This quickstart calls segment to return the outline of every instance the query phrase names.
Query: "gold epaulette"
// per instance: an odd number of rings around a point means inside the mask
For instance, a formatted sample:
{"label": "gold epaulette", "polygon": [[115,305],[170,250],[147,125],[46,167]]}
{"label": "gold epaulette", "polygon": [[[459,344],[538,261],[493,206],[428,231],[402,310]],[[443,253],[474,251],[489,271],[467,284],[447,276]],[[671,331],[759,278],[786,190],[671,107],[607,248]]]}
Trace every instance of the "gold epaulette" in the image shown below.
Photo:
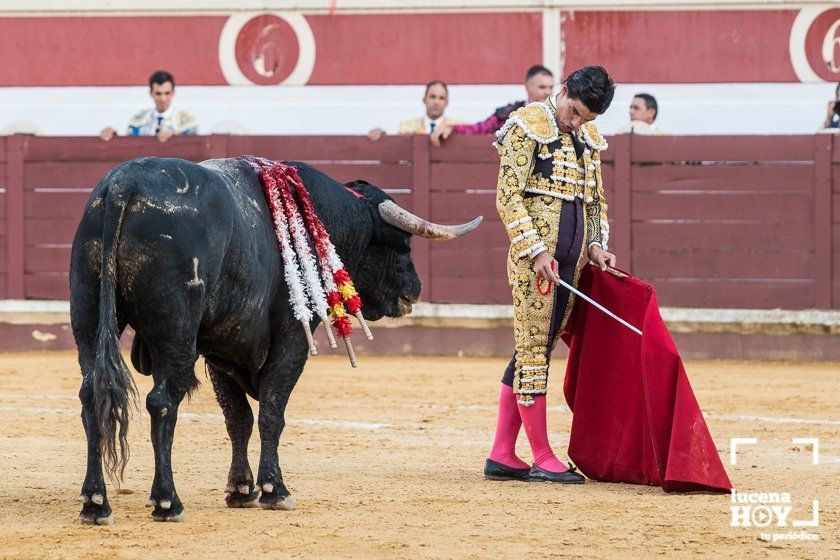
{"label": "gold epaulette", "polygon": [[422,118],[417,118],[405,120],[400,122],[398,129],[398,134],[413,134],[424,133],[425,131]]}
{"label": "gold epaulette", "polygon": [[145,120],[146,116],[152,109],[142,109],[135,114],[130,120],[130,126],[138,126],[142,125]]}
{"label": "gold epaulette", "polygon": [[497,133],[497,138],[501,141],[512,126],[519,126],[528,137],[541,144],[548,144],[557,140],[559,136],[559,131],[553,111],[546,102],[535,102],[518,109],[511,114],[505,123]]}
{"label": "gold epaulette", "polygon": [[176,112],[174,116],[175,120],[179,127],[185,127],[188,125],[194,125],[196,120],[193,115],[186,111],[181,110]]}
{"label": "gold epaulette", "polygon": [[589,147],[597,151],[602,151],[608,148],[607,142],[599,132],[595,124],[590,122],[584,124],[581,128],[584,140]]}

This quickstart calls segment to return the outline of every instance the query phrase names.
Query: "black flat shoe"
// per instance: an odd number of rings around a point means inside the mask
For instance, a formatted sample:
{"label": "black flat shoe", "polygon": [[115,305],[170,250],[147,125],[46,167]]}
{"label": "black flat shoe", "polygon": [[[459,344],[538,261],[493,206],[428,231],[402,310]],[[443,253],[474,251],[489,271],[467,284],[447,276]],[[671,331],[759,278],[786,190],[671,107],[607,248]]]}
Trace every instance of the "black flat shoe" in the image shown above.
{"label": "black flat shoe", "polygon": [[582,484],[585,480],[584,476],[577,472],[576,467],[569,463],[569,470],[559,473],[546,470],[539,467],[534,464],[531,468],[528,474],[528,480],[535,482],[549,482],[567,484]]}
{"label": "black flat shoe", "polygon": [[484,472],[485,478],[489,480],[502,481],[512,480],[525,481],[529,480],[530,469],[526,468],[514,468],[492,460],[488,458],[485,465]]}

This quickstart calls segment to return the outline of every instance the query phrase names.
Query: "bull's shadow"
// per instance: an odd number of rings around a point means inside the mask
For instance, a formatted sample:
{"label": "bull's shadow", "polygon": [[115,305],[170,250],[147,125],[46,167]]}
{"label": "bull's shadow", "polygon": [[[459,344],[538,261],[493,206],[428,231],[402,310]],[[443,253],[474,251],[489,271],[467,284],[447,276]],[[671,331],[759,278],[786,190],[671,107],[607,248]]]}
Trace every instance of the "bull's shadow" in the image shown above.
{"label": "bull's shadow", "polygon": [[[103,467],[114,478],[121,477],[128,458],[127,433],[130,408],[138,393],[118,347],[119,336],[128,324],[137,332],[130,357],[137,371],[153,377],[154,385],[146,398],[155,460],[155,474],[149,499],[155,521],[184,521],[184,508],[175,489],[171,465],[171,450],[179,406],[185,396],[198,385],[193,368],[199,354],[205,357],[217,399],[223,411],[233,450],[226,492],[227,506],[290,510],[296,507],[282,477],[277,455],[287,402],[309,355],[303,326],[294,318],[273,223],[257,172],[239,159],[217,159],[195,164],[181,159],[141,158],[122,164],[108,173],[91,193],[73,243],[70,272],[71,318],[83,379],[79,395],[87,441],[87,471],[80,498],[82,523],[111,524],[114,520],[107,498]],[[411,259],[410,240],[412,234],[434,239],[454,239],[476,228],[482,218],[460,226],[434,225],[403,210],[382,190],[361,180],[344,186],[307,164],[288,162],[295,166],[363,301],[362,313],[367,320],[406,315],[420,295],[421,285]],[[256,484],[246,455],[254,419],[246,394],[259,401],[260,460]]]}

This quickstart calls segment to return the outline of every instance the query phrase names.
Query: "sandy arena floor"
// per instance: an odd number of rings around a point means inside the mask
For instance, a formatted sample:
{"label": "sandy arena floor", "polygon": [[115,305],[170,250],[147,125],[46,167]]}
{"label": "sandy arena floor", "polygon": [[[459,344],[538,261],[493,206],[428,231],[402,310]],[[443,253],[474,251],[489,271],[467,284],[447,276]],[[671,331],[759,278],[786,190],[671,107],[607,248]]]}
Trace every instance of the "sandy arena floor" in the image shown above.
{"label": "sandy arena floor", "polygon": [[[182,405],[173,454],[176,485],[187,510],[186,524],[154,523],[144,506],[154,472],[145,409],[131,424],[131,457],[122,493],[108,489],[117,524],[109,527],[79,526],[76,498],[84,475],[84,437],[76,395],[80,377],[73,353],[0,355],[0,558],[289,558],[582,558],[703,557],[840,558],[840,482],[840,365],[692,361],[686,367],[734,485],[744,492],[791,492],[794,519],[810,519],[811,499],[819,499],[819,527],[800,529],[821,535],[818,542],[763,542],[758,528],[730,527],[729,495],[665,495],[659,488],[590,482],[582,486],[487,482],[480,474],[494,427],[498,376],[505,364],[502,359],[428,358],[387,359],[362,356],[360,369],[352,370],[343,357],[313,357],[291,401],[280,454],[284,477],[299,506],[294,512],[225,508],[223,497],[230,452],[221,414],[199,362],[201,388],[193,402]],[[558,384],[549,399],[552,440],[558,452],[565,449],[572,415],[564,408]],[[738,466],[728,466],[730,437],[757,437],[760,443],[740,456]],[[820,465],[811,465],[811,451],[790,441],[797,437],[819,437]],[[143,397],[150,387],[148,378],[136,375]],[[520,456],[530,459],[524,434],[520,438]],[[252,467],[256,468],[258,446],[251,442]]]}

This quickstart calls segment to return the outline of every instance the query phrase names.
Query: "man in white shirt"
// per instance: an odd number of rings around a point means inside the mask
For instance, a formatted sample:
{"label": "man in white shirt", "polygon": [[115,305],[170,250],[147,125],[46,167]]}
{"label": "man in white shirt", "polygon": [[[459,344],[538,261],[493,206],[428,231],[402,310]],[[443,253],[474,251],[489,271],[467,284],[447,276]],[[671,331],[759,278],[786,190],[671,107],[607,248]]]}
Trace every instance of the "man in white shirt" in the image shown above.
{"label": "man in white shirt", "polygon": [[630,122],[617,132],[617,134],[662,135],[667,133],[658,129],[654,122],[658,115],[658,105],[656,100],[652,95],[645,93],[639,93],[634,96],[629,109]]}
{"label": "man in white shirt", "polygon": [[[448,104],[448,85],[440,80],[435,80],[426,85],[426,89],[423,100],[426,111],[423,117],[402,121],[399,126],[398,134],[402,135],[425,134],[430,134],[443,127],[460,123],[463,121],[444,117],[444,112]],[[369,140],[376,141],[386,134],[382,128],[375,128],[368,133]]]}
{"label": "man in white shirt", "polygon": [[[157,71],[149,77],[150,96],[154,102],[154,107],[142,110],[135,114],[130,121],[127,130],[127,136],[156,136],[160,142],[165,142],[175,135],[189,135],[198,133],[198,122],[190,113],[172,107],[172,99],[174,95],[175,82],[172,74],[164,71]],[[110,126],[101,131],[100,138],[107,142],[117,136],[117,131]]]}

